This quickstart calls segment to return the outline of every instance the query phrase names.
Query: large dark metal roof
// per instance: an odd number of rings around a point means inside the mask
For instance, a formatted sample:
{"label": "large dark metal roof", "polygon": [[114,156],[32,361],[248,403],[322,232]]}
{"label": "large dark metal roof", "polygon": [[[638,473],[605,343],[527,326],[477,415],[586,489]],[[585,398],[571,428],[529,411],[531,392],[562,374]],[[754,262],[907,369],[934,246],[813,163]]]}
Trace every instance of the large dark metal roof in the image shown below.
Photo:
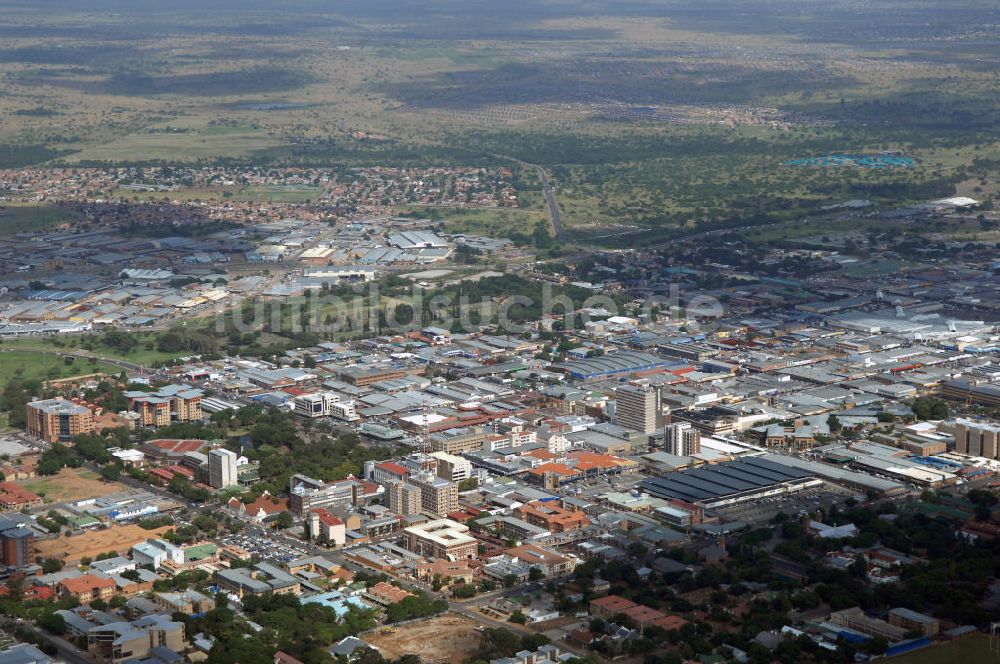
{"label": "large dark metal roof", "polygon": [[786,482],[811,477],[807,471],[756,457],[749,457],[743,459],[672,473],[666,476],[647,479],[640,483],[641,488],[653,495],[666,498],[675,498],[687,501],[710,500]]}

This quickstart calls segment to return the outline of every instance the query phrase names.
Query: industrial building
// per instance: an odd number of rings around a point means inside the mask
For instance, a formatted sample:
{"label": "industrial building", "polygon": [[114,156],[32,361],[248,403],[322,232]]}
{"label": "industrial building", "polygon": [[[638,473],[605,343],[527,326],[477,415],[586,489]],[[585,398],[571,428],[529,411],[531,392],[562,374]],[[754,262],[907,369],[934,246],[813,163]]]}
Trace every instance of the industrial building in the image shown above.
{"label": "industrial building", "polygon": [[806,471],[758,457],[748,457],[739,460],[700,467],[642,481],[639,486],[652,495],[666,499],[677,499],[708,508],[723,507],[767,497],[792,493],[819,486],[823,483]]}
{"label": "industrial building", "polygon": [[668,360],[649,353],[635,352],[620,352],[599,357],[554,364],[552,369],[566,373],[577,379],[584,380],[590,380],[623,374],[655,371],[673,366],[683,366],[675,360]]}

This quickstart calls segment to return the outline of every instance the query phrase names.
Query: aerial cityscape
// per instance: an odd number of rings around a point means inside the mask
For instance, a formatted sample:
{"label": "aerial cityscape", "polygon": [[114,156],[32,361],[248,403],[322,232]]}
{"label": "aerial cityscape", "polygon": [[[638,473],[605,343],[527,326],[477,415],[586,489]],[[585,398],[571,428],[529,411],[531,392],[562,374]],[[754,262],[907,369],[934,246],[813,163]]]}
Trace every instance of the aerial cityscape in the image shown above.
{"label": "aerial cityscape", "polygon": [[0,664],[849,664],[1000,664],[1000,7],[998,0],[618,0],[424,0],[266,0],[6,2],[0,33]]}

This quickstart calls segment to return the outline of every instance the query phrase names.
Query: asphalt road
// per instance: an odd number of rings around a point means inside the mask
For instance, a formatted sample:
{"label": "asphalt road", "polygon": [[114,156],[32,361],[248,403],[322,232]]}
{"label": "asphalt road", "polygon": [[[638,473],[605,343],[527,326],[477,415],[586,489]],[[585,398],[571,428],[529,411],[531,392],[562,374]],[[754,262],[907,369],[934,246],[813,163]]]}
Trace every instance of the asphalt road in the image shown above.
{"label": "asphalt road", "polygon": [[547,174],[541,166],[533,165],[535,167],[543,187],[543,192],[549,212],[555,238],[560,242],[565,241],[565,232],[561,222],[561,215],[554,194],[554,189],[552,186]]}
{"label": "asphalt road", "polygon": [[4,618],[1,624],[10,629],[19,626],[31,632],[37,636],[42,640],[57,649],[59,656],[69,664],[93,664],[95,659],[85,651],[78,648],[64,639],[53,636],[27,622],[16,624],[14,620]]}

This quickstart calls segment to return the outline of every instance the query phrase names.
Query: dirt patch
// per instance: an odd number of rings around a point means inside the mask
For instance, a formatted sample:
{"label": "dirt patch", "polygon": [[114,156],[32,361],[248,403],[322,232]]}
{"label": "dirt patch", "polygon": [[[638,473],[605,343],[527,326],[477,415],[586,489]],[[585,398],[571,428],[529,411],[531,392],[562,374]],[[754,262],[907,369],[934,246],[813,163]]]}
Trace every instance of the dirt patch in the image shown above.
{"label": "dirt patch", "polygon": [[364,635],[363,640],[379,649],[386,659],[396,659],[407,654],[416,654],[425,662],[447,662],[451,664],[460,664],[473,657],[481,651],[481,635],[476,622],[456,614],[449,613],[428,620],[396,627],[394,634],[377,631]]}
{"label": "dirt patch", "polygon": [[134,524],[122,526],[112,526],[106,529],[95,530],[69,537],[57,537],[36,542],[36,550],[38,558],[55,558],[69,564],[75,564],[85,557],[94,558],[99,554],[112,552],[119,554],[126,552],[134,545],[147,539],[161,537],[170,527],[166,526],[151,530],[146,530]]}
{"label": "dirt patch", "polygon": [[44,497],[45,503],[59,503],[75,501],[83,499],[99,497],[127,490],[125,486],[116,482],[105,482],[95,473],[89,470],[65,468],[57,474],[52,476],[41,476],[17,482],[29,490]]}

